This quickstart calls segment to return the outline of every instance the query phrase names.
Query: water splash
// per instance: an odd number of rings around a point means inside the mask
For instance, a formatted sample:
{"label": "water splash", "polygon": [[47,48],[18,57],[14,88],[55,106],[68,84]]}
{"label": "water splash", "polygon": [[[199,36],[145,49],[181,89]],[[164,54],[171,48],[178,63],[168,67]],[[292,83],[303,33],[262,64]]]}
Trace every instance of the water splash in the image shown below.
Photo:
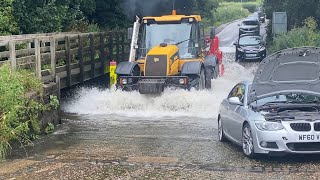
{"label": "water splash", "polygon": [[106,90],[101,90],[97,88],[82,88],[77,91],[71,100],[63,104],[63,110],[68,113],[73,113],[87,115],[106,115],[130,117],[146,117],[150,118],[173,117],[188,117],[213,118],[217,116],[220,103],[224,99],[235,84],[243,80],[251,80],[256,67],[245,68],[237,63],[230,63],[225,64],[225,76],[212,81],[213,90],[197,91],[193,90],[189,91],[179,89],[177,90],[166,89],[164,93],[160,96],[150,96],[142,95],[135,91],[133,92],[128,92],[118,91],[114,88]]}

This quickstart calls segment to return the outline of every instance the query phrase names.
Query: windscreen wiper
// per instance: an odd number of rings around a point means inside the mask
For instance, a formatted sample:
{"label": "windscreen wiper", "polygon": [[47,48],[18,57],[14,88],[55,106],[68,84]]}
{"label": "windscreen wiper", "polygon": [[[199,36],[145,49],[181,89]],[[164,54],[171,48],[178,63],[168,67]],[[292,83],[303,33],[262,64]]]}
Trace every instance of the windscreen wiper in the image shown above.
{"label": "windscreen wiper", "polygon": [[178,45],[184,42],[189,41],[189,40],[193,42],[192,39],[189,38],[189,39],[184,40],[177,43],[174,45]]}

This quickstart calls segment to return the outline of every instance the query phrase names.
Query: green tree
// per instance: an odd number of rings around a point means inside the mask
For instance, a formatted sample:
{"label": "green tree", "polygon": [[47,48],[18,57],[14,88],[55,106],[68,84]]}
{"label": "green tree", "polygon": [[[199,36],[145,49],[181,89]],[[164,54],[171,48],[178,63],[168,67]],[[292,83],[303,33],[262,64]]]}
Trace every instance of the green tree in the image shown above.
{"label": "green tree", "polygon": [[287,12],[288,22],[288,26],[289,30],[295,27],[302,27],[303,25],[303,21],[308,17],[314,17],[317,21],[317,23],[320,23],[320,1],[318,0],[310,0],[306,1],[296,0],[265,0],[264,3],[264,7],[266,11],[267,15],[267,18],[272,19],[272,13],[275,12],[279,11],[283,11]]}
{"label": "green tree", "polygon": [[19,33],[19,29],[17,24],[13,16],[12,4],[14,0],[0,0],[0,35],[6,35],[17,34]]}
{"label": "green tree", "polygon": [[24,33],[40,33],[53,32],[68,31],[81,24],[87,21],[86,16],[91,14],[95,11],[96,5],[94,0],[32,0],[34,1],[26,0],[15,0],[13,4],[14,16],[23,34]]}

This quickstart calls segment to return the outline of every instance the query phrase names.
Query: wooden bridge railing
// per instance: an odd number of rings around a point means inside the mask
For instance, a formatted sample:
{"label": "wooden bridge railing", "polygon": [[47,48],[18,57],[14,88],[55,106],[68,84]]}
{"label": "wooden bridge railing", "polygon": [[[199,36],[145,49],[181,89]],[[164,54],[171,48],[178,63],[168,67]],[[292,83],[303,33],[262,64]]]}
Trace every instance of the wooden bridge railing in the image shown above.
{"label": "wooden bridge railing", "polygon": [[9,61],[13,70],[22,69],[28,69],[35,72],[36,76],[44,82],[56,81],[56,77],[60,79],[61,89],[67,87],[71,86],[102,75],[108,72],[108,69],[110,60],[114,60],[118,62],[125,60],[128,58],[130,47],[126,32],[116,31],[109,31],[111,32],[85,33],[76,34],[72,33],[54,34],[38,34],[28,35],[6,36],[0,37],[0,65]]}

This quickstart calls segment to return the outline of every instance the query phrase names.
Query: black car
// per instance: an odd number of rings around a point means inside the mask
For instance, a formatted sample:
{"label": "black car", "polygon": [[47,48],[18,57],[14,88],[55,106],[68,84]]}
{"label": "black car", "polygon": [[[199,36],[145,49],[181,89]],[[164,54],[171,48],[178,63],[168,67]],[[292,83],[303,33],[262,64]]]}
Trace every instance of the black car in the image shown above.
{"label": "black car", "polygon": [[266,18],[265,17],[265,13],[262,11],[258,11],[258,15],[259,19],[260,22],[265,23]]}
{"label": "black car", "polygon": [[256,18],[250,17],[246,19],[240,24],[239,23],[240,28],[239,26],[239,36],[243,34],[253,34],[260,35],[260,23],[258,19]]}
{"label": "black car", "polygon": [[237,41],[233,44],[236,46],[236,56],[235,54],[236,61],[251,60],[261,60],[265,58],[266,56],[266,52],[265,43],[262,38],[262,37],[258,35],[253,35],[248,34],[244,35],[241,35]]}

